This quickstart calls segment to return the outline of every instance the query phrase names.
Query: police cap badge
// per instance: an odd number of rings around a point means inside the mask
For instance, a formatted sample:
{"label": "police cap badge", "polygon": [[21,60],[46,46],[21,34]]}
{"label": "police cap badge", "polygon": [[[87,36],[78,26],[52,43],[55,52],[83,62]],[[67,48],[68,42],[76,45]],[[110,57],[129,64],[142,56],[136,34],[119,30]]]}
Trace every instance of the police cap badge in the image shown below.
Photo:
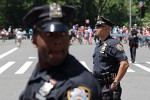
{"label": "police cap badge", "polygon": [[99,16],[98,22],[97,20],[96,26],[98,26],[102,24],[105,24],[111,27],[112,27],[116,24],[114,22],[110,21],[110,20],[105,18],[101,16],[100,18]]}
{"label": "police cap badge", "polygon": [[74,7],[67,5],[62,5],[55,3],[51,3],[53,4],[42,6],[36,7],[34,8],[30,11],[24,16],[23,21],[25,25],[31,28],[33,28],[34,31],[43,32],[51,32],[60,31],[64,31],[68,30],[69,25],[70,27],[70,22],[71,22],[75,13],[75,11]]}

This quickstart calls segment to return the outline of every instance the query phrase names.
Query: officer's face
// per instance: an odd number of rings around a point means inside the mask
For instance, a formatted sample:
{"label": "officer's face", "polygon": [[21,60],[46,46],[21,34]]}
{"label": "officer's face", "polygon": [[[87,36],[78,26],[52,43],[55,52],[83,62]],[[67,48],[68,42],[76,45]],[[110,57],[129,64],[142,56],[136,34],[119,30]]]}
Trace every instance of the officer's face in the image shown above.
{"label": "officer's face", "polygon": [[101,25],[96,26],[96,32],[97,36],[101,37],[105,36],[109,34],[110,30],[109,28],[111,28],[109,26],[105,24],[101,24]]}
{"label": "officer's face", "polygon": [[34,36],[33,37],[33,43],[37,46],[39,54],[39,58],[40,64],[44,65],[45,67],[52,66],[56,66],[62,63],[66,56],[68,52],[69,43],[68,32],[51,32],[47,33],[43,32],[44,33],[40,33]]}

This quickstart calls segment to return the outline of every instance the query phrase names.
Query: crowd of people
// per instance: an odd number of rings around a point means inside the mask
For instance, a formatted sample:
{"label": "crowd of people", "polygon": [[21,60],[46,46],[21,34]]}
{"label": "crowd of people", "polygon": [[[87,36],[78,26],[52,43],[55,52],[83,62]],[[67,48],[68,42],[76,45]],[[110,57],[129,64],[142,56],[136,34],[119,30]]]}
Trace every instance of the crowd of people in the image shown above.
{"label": "crowd of people", "polygon": [[70,44],[73,44],[76,40],[77,44],[82,44],[84,40],[85,42],[85,43],[89,45],[92,44],[92,40],[93,34],[92,28],[90,26],[88,27],[81,26],[80,28],[78,24],[76,24],[72,27],[73,28],[69,30]]}
{"label": "crowd of people", "polygon": [[[139,47],[148,47],[150,50],[150,26],[143,26],[142,31],[140,27],[137,27],[136,23],[131,30],[131,32],[134,28],[137,32],[138,39],[139,45],[138,43]],[[129,40],[128,39],[129,34],[131,34],[131,33],[127,27],[123,26],[124,27],[115,26],[112,31],[113,34],[118,34],[127,35],[125,36],[122,38],[121,37],[122,42],[125,41]]]}
{"label": "crowd of people", "polygon": [[16,28],[12,29],[10,25],[7,31],[5,28],[1,28],[0,31],[0,40],[1,38],[2,42],[6,42],[4,41],[10,39],[15,39],[15,43],[17,43],[17,47],[20,47],[21,45],[22,39],[28,39],[32,40],[32,38],[33,30],[31,29],[27,30],[29,31],[24,30],[21,28]]}
{"label": "crowd of people", "polygon": [[[133,27],[132,29],[131,27],[131,31],[125,26],[121,27],[117,26],[114,26],[111,31],[111,35],[115,38],[119,40],[123,43],[127,43],[128,42],[128,38],[131,33],[132,30],[135,29],[136,29],[138,37],[138,43],[139,47],[148,47],[150,50],[150,26],[144,26],[142,30],[141,29],[134,26]],[[79,26],[79,24],[75,24],[69,31],[70,44],[83,44],[83,42],[88,45],[93,44],[93,40],[94,41],[96,45],[97,44],[99,40],[99,39],[95,33],[96,31],[96,30],[94,27],[93,29],[89,26],[87,27],[83,26]]]}
{"label": "crowd of people", "polygon": [[[89,26],[88,27],[86,26],[79,26],[79,24],[75,24],[75,26],[74,24],[70,30],[69,29],[69,34],[70,44],[81,44],[79,45],[85,44],[89,45],[93,44],[97,44],[99,41],[99,39],[95,33],[96,31],[96,29]],[[26,38],[32,39],[33,30],[31,28],[26,31],[27,30],[23,30],[20,28],[16,28],[12,29],[11,26],[9,26],[7,31],[5,28],[1,29],[0,30],[0,40],[1,38],[4,43],[5,41],[6,40],[10,38],[15,38],[14,37],[17,39],[17,33],[20,32],[22,33],[22,35],[18,37],[21,37],[23,39],[28,39]],[[139,47],[148,47],[150,50],[150,26],[144,26],[142,29],[142,30],[135,25],[134,24],[133,29],[136,29],[138,37],[139,38],[138,43]],[[131,33],[127,27],[125,26],[120,27],[118,26],[114,26],[111,31],[111,35],[112,34],[114,38],[118,39],[123,43],[127,43],[128,41],[128,37]],[[10,36],[11,34],[11,37]]]}

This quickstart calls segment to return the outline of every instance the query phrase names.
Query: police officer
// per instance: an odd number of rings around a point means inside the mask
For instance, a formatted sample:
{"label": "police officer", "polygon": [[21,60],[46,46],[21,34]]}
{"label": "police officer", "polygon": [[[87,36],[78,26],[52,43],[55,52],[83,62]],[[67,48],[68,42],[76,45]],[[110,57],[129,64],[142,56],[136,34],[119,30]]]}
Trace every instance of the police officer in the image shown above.
{"label": "police officer", "polygon": [[124,51],[124,49],[120,42],[116,39],[115,39],[110,36],[110,32],[112,28],[114,25],[114,23],[107,19],[103,17],[100,17],[96,24],[97,31],[96,32],[96,33],[100,40],[98,45],[95,47],[95,51],[93,55],[93,74],[98,81],[100,86],[102,87],[101,96],[102,96],[102,100],[120,100],[121,98],[121,94],[122,90],[120,84],[121,79],[122,79],[126,72],[129,65],[127,59],[127,57]]}
{"label": "police officer", "polygon": [[139,39],[137,35],[138,31],[137,33],[136,29],[133,28],[131,31],[131,36],[130,34],[128,39],[129,41],[130,52],[131,58],[131,62],[134,63],[135,62],[136,54],[136,50],[138,47],[138,41]]}
{"label": "police officer", "polygon": [[51,3],[53,4],[33,8],[30,12],[27,13],[23,20],[25,24],[33,29],[33,44],[37,45],[38,55],[38,62],[29,80],[25,89],[22,93],[19,98],[19,100],[98,100],[99,96],[99,86],[97,81],[90,72],[87,71],[77,59],[71,55],[70,55],[68,51],[69,45],[69,35],[68,31],[69,23],[72,19],[75,10],[72,6],[62,5],[54,3]]}

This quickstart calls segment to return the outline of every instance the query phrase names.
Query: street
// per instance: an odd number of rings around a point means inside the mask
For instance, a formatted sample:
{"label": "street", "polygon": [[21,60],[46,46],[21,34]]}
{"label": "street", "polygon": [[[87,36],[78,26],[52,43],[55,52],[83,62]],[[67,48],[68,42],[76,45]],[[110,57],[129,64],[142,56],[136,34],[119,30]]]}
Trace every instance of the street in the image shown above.
{"label": "street", "polygon": [[[38,58],[37,51],[35,47],[32,44],[30,40],[24,40],[22,41],[22,45],[19,49],[15,43],[15,40],[11,39],[13,40],[6,40],[4,44],[1,39],[0,42],[0,89],[1,91],[0,96],[0,100],[18,100],[18,98],[22,90],[24,89],[27,82],[37,62]],[[127,44],[123,44],[127,55],[128,56],[130,65],[126,75],[125,76],[121,82],[122,88],[123,89],[122,94],[122,100],[150,100],[150,94],[149,96],[150,90],[150,79],[149,81],[150,73],[150,50],[146,47],[139,47],[137,50],[136,60],[135,63],[131,63],[130,59],[130,55],[129,48]],[[69,52],[73,55],[90,71],[92,71],[92,55],[94,51],[95,46],[94,42],[92,45],[88,45],[84,44],[82,45],[74,44],[70,46]]]}

